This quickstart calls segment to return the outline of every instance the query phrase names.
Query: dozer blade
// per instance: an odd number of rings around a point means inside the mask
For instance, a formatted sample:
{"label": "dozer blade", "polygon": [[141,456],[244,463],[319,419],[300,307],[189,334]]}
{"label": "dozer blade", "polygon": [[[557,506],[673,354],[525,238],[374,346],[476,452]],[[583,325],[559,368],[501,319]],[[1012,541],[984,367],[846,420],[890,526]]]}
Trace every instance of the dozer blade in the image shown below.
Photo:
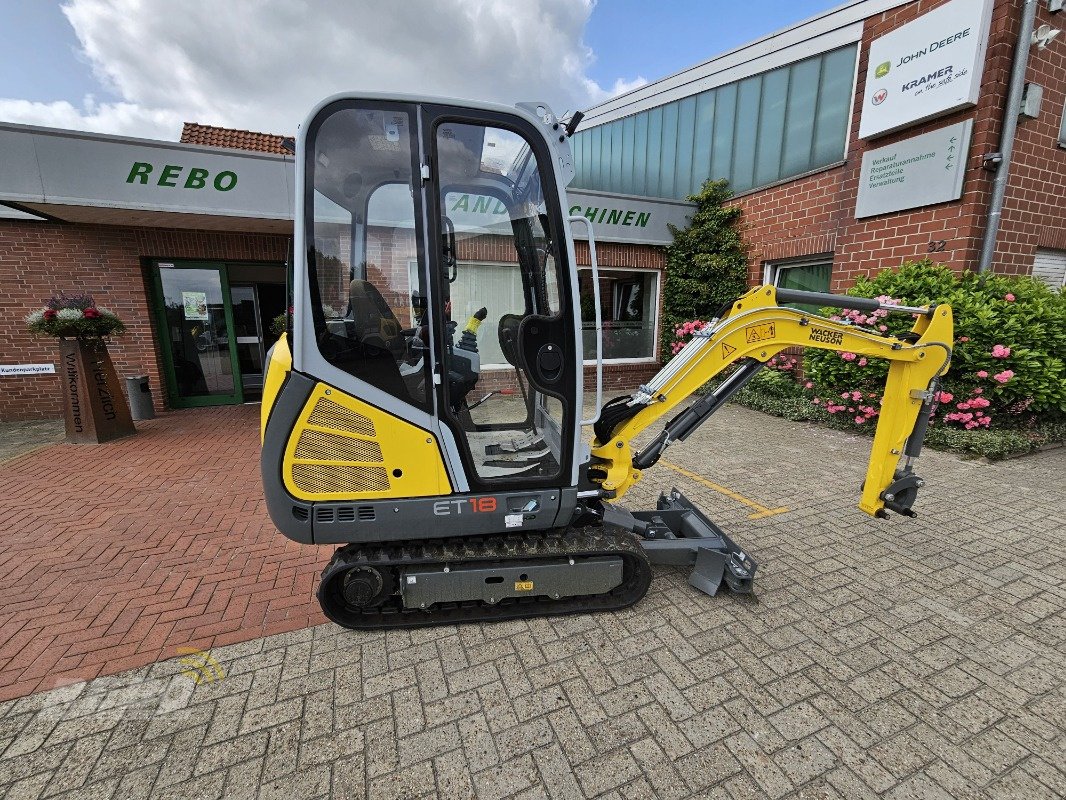
{"label": "dozer blade", "polygon": [[540,534],[504,535],[406,543],[362,545],[350,544],[338,549],[323,572],[317,595],[327,618],[344,627],[358,629],[417,627],[615,610],[631,606],[646,594],[652,576],[649,561],[640,541],[632,534],[607,526],[564,529]]}
{"label": "dozer blade", "polygon": [[723,581],[733,593],[744,594],[752,592],[757,563],[724,532],[713,523],[677,489],[673,488],[670,493],[661,494],[655,511],[632,512],[631,516],[639,523],[638,531],[643,538],[641,544],[653,564],[681,566],[694,566],[689,581],[690,585],[711,596],[715,595]]}

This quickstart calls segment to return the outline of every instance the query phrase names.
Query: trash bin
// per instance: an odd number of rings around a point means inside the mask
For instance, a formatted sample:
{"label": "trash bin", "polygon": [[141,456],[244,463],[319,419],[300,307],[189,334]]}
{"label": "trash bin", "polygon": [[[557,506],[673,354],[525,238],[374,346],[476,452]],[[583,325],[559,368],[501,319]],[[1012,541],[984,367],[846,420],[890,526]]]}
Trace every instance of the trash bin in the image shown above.
{"label": "trash bin", "polygon": [[155,418],[152,396],[148,376],[137,376],[127,377],[126,382],[132,420],[146,420]]}

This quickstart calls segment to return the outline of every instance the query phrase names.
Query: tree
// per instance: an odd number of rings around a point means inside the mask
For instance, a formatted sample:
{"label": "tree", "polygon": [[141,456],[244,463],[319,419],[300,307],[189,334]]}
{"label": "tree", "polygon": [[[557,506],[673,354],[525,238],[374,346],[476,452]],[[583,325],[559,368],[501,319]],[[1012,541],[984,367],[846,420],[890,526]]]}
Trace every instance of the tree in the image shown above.
{"label": "tree", "polygon": [[[698,192],[687,199],[697,205],[687,229],[669,226],[675,242],[666,248],[667,261],[664,290],[663,343],[671,341],[677,326],[688,320],[709,320],[726,304],[731,303],[747,290],[747,248],[740,231],[741,210],[725,203],[733,195],[725,180],[707,180]],[[669,352],[664,346],[664,356]]]}

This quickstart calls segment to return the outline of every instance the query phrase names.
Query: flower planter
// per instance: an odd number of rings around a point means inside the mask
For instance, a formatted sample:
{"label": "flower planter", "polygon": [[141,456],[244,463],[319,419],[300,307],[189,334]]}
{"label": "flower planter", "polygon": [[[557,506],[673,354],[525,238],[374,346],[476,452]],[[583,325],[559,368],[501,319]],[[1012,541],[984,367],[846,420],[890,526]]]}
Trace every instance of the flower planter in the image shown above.
{"label": "flower planter", "polygon": [[72,339],[60,338],[60,372],[64,401],[66,432],[66,441],[73,443],[101,443],[136,433],[126,399],[122,391],[105,343],[101,338]]}

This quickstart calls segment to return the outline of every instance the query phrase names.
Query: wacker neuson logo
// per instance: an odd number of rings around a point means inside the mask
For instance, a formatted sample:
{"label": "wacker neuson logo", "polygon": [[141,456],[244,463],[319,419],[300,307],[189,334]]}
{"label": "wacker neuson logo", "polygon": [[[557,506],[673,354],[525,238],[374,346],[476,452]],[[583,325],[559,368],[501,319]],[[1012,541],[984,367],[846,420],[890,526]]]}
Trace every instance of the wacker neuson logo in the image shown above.
{"label": "wacker neuson logo", "polygon": [[186,172],[183,166],[169,164],[157,171],[155,165],[147,162],[133,162],[126,180],[127,184],[139,183],[145,185],[151,183],[159,187],[193,189],[203,189],[210,185],[219,192],[231,191],[237,184],[239,178],[235,172],[228,170],[220,171],[212,177],[208,169],[193,167]]}

